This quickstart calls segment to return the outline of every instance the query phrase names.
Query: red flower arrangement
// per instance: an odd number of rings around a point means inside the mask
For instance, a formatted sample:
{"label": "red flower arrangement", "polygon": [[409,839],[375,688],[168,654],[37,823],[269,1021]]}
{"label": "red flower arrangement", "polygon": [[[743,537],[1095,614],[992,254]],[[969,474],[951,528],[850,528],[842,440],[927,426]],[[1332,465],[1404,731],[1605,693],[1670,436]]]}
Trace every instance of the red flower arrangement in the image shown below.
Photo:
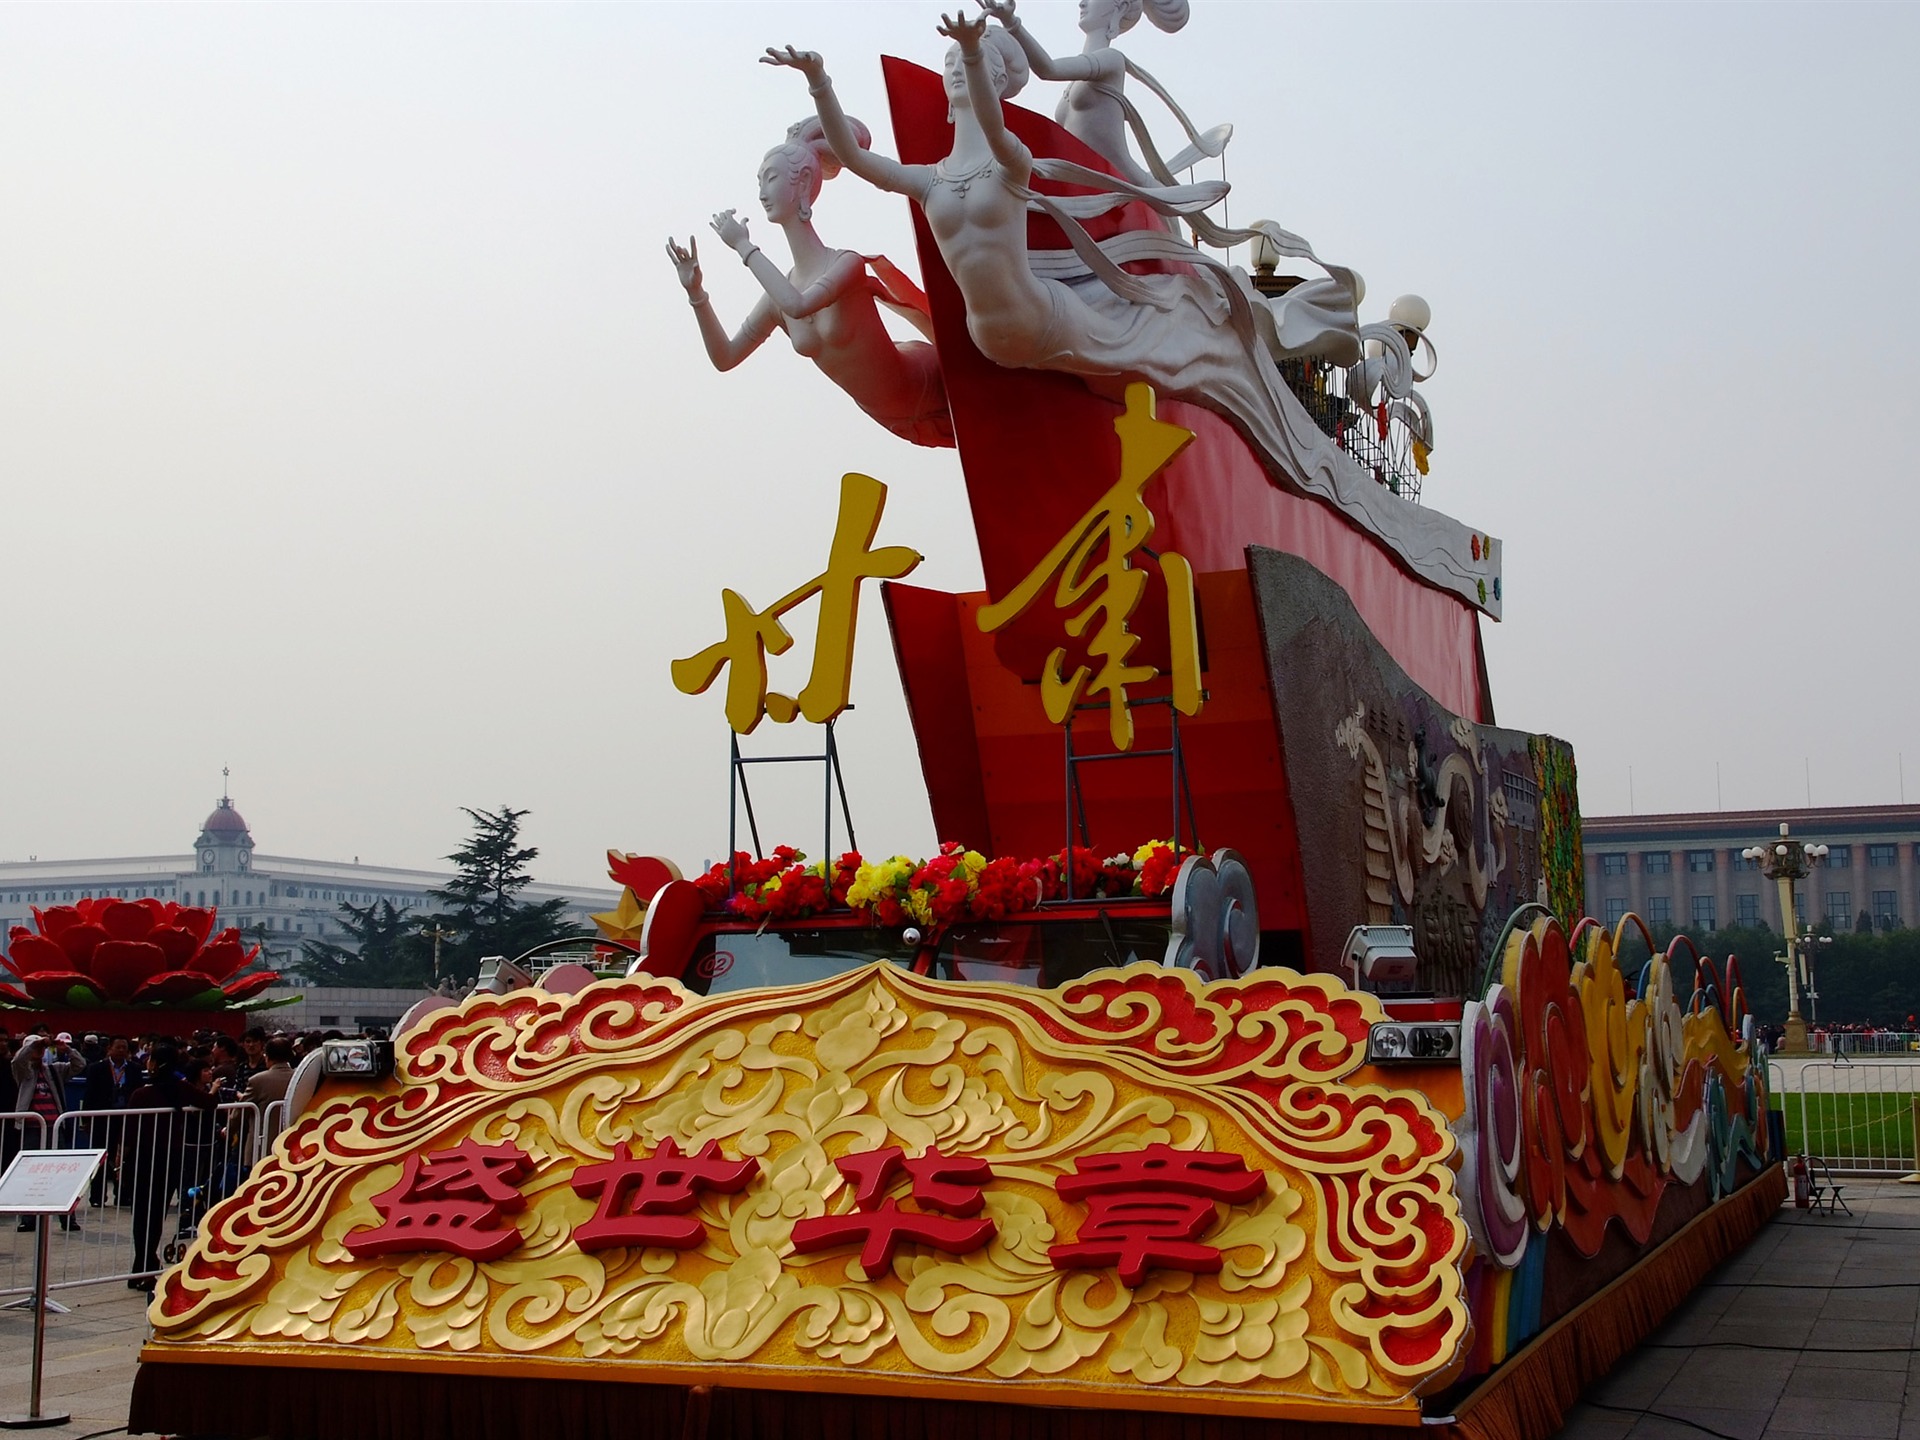
{"label": "red flower arrangement", "polygon": [[744,851],[735,854],[730,877],[728,864],[720,861],[692,882],[705,898],[709,910],[722,910],[751,920],[792,920],[847,907],[846,896],[861,862],[857,853],[844,854],[831,868],[805,864],[805,855],[792,847],[780,846],[768,857],[756,859]]}
{"label": "red flower arrangement", "polygon": [[1163,896],[1170,888],[1186,853],[1167,842],[1152,841],[1134,852],[1103,859],[1085,846],[1038,859],[987,858],[954,842],[945,843],[935,856],[920,862],[901,855],[873,863],[850,851],[829,866],[805,864],[805,854],[784,845],[761,859],[739,851],[731,864],[719,862],[693,881],[710,909],[764,922],[799,920],[838,909],[850,910],[871,925],[888,929],[917,923],[931,939],[953,925],[970,921],[1002,920],[1068,896],[1067,872],[1070,864],[1074,900]]}
{"label": "red flower arrangement", "polygon": [[1136,859],[1140,861],[1137,885],[1140,894],[1155,897],[1167,893],[1171,889],[1185,858],[1184,854],[1170,843],[1155,841],[1144,847],[1144,853],[1136,852]]}
{"label": "red flower arrangement", "polygon": [[32,911],[36,928],[12,927],[6,964],[26,992],[0,984],[0,999],[22,1006],[87,1008],[151,1004],[206,1009],[227,1008],[254,997],[280,979],[278,973],[264,970],[232,979],[259,956],[259,947],[245,948],[237,927],[214,933],[217,911],[148,898],[129,902],[103,897]]}

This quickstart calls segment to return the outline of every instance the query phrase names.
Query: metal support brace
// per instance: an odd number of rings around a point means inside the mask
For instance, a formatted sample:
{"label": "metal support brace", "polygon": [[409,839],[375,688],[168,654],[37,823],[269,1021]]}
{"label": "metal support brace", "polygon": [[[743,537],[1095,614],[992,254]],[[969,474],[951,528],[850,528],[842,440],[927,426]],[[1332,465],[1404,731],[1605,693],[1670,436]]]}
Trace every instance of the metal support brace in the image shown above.
{"label": "metal support brace", "polygon": [[[1066,900],[1074,900],[1071,852],[1077,827],[1079,845],[1090,844],[1090,831],[1078,771],[1082,764],[1112,761],[1141,760],[1165,756],[1171,759],[1172,841],[1177,853],[1182,847],[1182,816],[1183,806],[1193,851],[1200,849],[1196,816],[1180,733],[1180,715],[1170,696],[1126,700],[1129,710],[1145,706],[1167,706],[1171,723],[1170,744],[1164,748],[1083,754],[1075,751],[1071,715],[1062,729],[1064,740],[1067,845],[1065,871]],[[1075,712],[1109,710],[1105,703],[1076,706]]]}
{"label": "metal support brace", "polygon": [[764,855],[745,766],[765,764],[823,764],[823,863],[832,864],[833,808],[837,794],[850,850],[858,850],[835,732],[835,719],[824,722],[824,745],[821,753],[762,756],[742,756],[737,735],[730,733],[730,761],[728,867],[729,896],[736,891],[735,858],[738,852],[737,833],[739,810],[744,805],[755,857]]}

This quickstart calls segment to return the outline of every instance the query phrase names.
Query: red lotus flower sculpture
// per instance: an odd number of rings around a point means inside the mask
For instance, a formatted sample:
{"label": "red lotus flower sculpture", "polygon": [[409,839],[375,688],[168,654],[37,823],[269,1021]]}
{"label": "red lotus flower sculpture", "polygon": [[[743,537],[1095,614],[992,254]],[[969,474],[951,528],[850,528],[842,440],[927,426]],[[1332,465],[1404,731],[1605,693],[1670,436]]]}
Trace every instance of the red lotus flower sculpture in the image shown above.
{"label": "red lotus flower sculpture", "polygon": [[267,970],[232,979],[259,955],[259,947],[246,948],[236,927],[214,934],[216,910],[148,899],[125,901],[102,897],[33,911],[35,929],[12,927],[6,964],[27,993],[0,984],[0,995],[17,1003],[62,1006],[193,1004],[195,1008],[223,1008],[254,997],[281,977]]}

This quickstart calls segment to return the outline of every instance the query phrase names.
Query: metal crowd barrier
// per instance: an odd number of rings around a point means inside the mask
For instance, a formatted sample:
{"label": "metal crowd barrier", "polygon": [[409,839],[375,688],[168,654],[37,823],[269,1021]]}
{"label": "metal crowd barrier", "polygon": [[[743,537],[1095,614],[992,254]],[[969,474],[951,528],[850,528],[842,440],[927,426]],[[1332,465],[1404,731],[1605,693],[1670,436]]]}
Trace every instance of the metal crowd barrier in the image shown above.
{"label": "metal crowd barrier", "polygon": [[1823,1031],[1816,1029],[1813,1036],[1816,1048],[1833,1055],[1865,1055],[1870,1056],[1914,1055],[1920,1058],[1920,1033],[1905,1031],[1878,1031],[1870,1033],[1839,1031]]}
{"label": "metal crowd barrier", "polygon": [[1913,1173],[1920,1147],[1920,1062],[1840,1059],[1804,1062],[1794,1080],[1794,1089],[1781,1095],[1789,1151],[1823,1161],[1836,1174],[1869,1175]]}
{"label": "metal crowd barrier", "polygon": [[[58,1117],[49,1134],[39,1115],[2,1114],[9,1161],[17,1148],[102,1148],[108,1151],[70,1228],[62,1225],[51,1235],[50,1289],[152,1277],[182,1256],[208,1210],[232,1193],[270,1143],[270,1124],[284,1125],[286,1105],[281,1101],[276,1124],[251,1102],[226,1103],[211,1111],[156,1109],[67,1112]],[[28,1294],[32,1288],[34,1229],[0,1228],[0,1296]]]}
{"label": "metal crowd barrier", "polygon": [[[4,1246],[4,1262],[0,1262],[0,1295],[27,1295],[33,1291],[34,1233],[16,1233],[12,1217],[0,1217],[5,1229],[0,1234],[0,1246]],[[9,1165],[20,1149],[46,1149],[47,1126],[43,1116],[30,1112],[0,1112],[0,1173]]]}

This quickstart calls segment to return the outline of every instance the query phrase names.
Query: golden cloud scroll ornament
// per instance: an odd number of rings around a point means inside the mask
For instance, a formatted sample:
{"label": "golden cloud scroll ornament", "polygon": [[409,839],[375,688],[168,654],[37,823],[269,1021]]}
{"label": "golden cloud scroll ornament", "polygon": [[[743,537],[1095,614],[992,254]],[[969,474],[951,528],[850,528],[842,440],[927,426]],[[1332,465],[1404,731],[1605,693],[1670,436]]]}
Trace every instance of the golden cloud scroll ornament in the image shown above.
{"label": "golden cloud scroll ornament", "polygon": [[941,981],[881,963],[810,984],[699,998],[673,982],[636,976],[567,995],[478,995],[401,1037],[395,1077],[307,1112],[204,1227],[184,1263],[160,1281],[145,1362],[452,1369],[701,1384],[725,1363],[727,1384],[1152,1409],[1414,1420],[1418,1396],[1457,1373],[1468,1323],[1460,1280],[1467,1236],[1455,1199],[1446,1119],[1419,1093],[1351,1082],[1380,1006],[1332,978],[1274,969],[1216,985],[1151,964],[1100,972],[1057,990]]}

